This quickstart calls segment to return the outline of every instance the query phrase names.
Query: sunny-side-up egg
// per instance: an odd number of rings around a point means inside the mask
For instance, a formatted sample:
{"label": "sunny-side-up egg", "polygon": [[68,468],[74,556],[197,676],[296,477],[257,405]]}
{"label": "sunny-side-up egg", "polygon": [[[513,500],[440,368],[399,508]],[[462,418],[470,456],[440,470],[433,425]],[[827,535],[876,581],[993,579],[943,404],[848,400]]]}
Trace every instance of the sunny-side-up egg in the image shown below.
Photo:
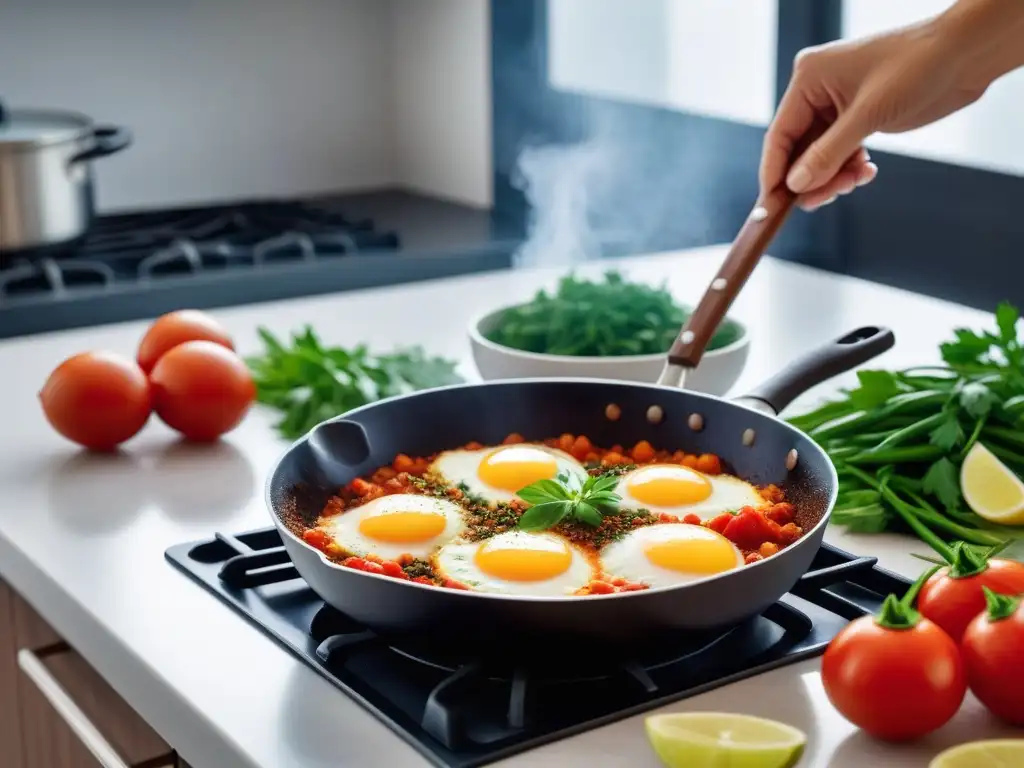
{"label": "sunny-side-up egg", "polygon": [[468,543],[454,542],[440,548],[435,559],[436,570],[444,576],[460,582],[476,590],[487,592],[539,596],[564,596],[573,594],[598,576],[597,564],[566,540],[554,534],[510,531],[479,542]]}
{"label": "sunny-side-up egg", "polygon": [[338,545],[351,555],[362,556],[373,554],[389,560],[407,554],[426,559],[439,547],[458,536],[465,528],[461,507],[447,500],[414,494],[395,494],[379,497],[352,509],[322,520],[319,527]]}
{"label": "sunny-side-up egg", "polygon": [[614,490],[621,498],[620,506],[627,509],[646,509],[653,513],[667,513],[679,515],[695,514],[703,520],[711,518],[725,511],[732,511],[747,506],[760,507],[766,502],[752,485],[738,478],[727,475],[707,475],[681,465],[659,464],[645,466],[624,474]]}
{"label": "sunny-side-up egg", "polygon": [[472,450],[452,450],[439,454],[429,469],[431,473],[453,486],[464,485],[472,495],[493,503],[510,501],[516,498],[516,492],[540,480],[553,479],[562,474],[572,474],[585,479],[586,471],[579,462],[570,455],[559,450],[540,445],[528,444],[516,444]]}
{"label": "sunny-side-up egg", "polygon": [[743,555],[732,542],[714,531],[699,525],[669,523],[638,528],[621,539],[606,546],[600,554],[605,574],[654,587],[670,586],[694,581],[743,566]]}

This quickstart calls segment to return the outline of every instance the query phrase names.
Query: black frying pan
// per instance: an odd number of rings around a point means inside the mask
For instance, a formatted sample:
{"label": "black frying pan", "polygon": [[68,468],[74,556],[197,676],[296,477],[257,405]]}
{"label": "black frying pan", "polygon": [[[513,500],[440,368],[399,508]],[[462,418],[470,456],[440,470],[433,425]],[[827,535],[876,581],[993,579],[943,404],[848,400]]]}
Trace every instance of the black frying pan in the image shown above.
{"label": "black frying pan", "polygon": [[[751,215],[718,275],[673,347],[661,382],[657,386],[586,380],[522,380],[453,386],[412,394],[368,405],[319,425],[289,448],[269,475],[265,496],[289,555],[299,573],[326,602],[380,634],[449,651],[493,649],[495,653],[519,652],[524,646],[575,650],[638,644],[649,647],[655,638],[718,630],[757,615],[792,588],[808,568],[820,544],[837,494],[837,476],[828,456],[810,439],[775,415],[806,389],[871,359],[894,345],[893,333],[882,328],[861,328],[822,346],[735,402],[679,389],[687,369],[697,365],[706,344],[790,206],[793,198],[785,195],[761,201],[769,216]],[[565,433],[585,434],[598,445],[631,445],[644,438],[658,448],[719,455],[730,472],[756,484],[778,484],[798,509],[796,522],[806,531],[800,540],[762,561],[684,585],[601,596],[565,597],[514,596],[437,588],[362,572],[334,564],[300,538],[305,527],[313,525],[326,500],[347,482],[390,463],[398,453],[422,457],[474,441],[495,446],[513,431],[535,441]],[[622,416],[613,421],[605,417],[608,404],[618,405]]]}

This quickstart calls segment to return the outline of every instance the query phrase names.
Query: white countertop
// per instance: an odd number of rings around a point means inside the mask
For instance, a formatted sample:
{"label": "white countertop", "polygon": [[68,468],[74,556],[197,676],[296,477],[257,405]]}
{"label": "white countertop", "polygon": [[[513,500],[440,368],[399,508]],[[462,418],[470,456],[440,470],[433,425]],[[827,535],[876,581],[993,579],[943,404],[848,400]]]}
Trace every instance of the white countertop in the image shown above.
{"label": "white countertop", "polygon": [[[0,341],[3,398],[0,407],[0,574],[38,610],[194,768],[333,766],[425,766],[427,762],[382,724],[167,563],[162,553],[172,544],[270,524],[261,496],[265,474],[286,444],[271,430],[271,414],[257,410],[221,444],[204,448],[179,445],[170,431],[154,419],[119,457],[82,455],[49,428],[34,398],[51,369],[68,356],[93,347],[133,354],[147,323],[137,322]],[[738,390],[756,381],[807,349],[862,324],[887,324],[895,330],[898,344],[880,363],[889,366],[926,364],[937,360],[937,346],[956,326],[988,326],[989,317],[978,311],[769,259],[759,266],[732,313],[751,327],[753,348]],[[541,284],[553,284],[558,272],[500,273],[237,308],[213,313],[231,330],[242,353],[257,350],[256,327],[261,323],[280,335],[311,322],[327,343],[366,343],[382,351],[404,343],[421,343],[431,352],[465,360],[467,375],[474,375],[464,328],[470,317],[494,305],[529,297]],[[945,745],[1002,733],[971,699],[952,723],[920,744],[897,748],[875,744],[839,717],[824,697],[814,659],[671,705],[666,710],[724,710],[766,715],[804,729],[811,739],[804,766],[922,766]],[[639,716],[502,761],[501,766],[657,766]],[[696,301],[725,252],[718,247],[623,261],[624,272],[653,283],[665,280],[683,301]],[[908,553],[927,549],[915,540],[891,536],[849,536],[833,528],[826,538],[842,548],[878,556],[885,567],[915,576],[920,564]]]}

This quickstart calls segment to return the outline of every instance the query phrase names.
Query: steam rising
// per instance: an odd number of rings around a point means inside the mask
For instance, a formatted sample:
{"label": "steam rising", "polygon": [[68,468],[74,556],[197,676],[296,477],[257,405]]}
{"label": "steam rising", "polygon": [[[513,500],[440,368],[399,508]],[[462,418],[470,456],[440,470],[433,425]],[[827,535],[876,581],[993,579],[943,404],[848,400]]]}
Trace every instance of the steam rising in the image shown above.
{"label": "steam rising", "polygon": [[[632,117],[626,125],[600,103],[575,116],[574,123],[584,123],[584,138],[577,143],[527,146],[518,154],[511,180],[523,193],[531,209],[528,236],[512,260],[517,267],[569,267],[608,256],[654,250],[667,245],[674,218],[688,217],[688,234],[699,242],[707,242],[706,223],[709,218],[699,179],[706,160],[689,148],[695,143],[680,140],[661,121]],[[682,247],[677,234],[671,246]]]}

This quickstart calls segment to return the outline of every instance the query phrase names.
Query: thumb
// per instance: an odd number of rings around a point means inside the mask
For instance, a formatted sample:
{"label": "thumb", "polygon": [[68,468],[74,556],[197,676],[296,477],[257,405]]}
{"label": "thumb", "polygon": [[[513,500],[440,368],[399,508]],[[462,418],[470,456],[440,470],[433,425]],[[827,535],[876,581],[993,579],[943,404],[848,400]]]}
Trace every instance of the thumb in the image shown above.
{"label": "thumb", "polygon": [[836,120],[797,160],[787,175],[786,182],[791,191],[798,194],[810,191],[825,185],[838,173],[849,158],[860,146],[870,132],[860,116],[861,111],[851,107]]}

